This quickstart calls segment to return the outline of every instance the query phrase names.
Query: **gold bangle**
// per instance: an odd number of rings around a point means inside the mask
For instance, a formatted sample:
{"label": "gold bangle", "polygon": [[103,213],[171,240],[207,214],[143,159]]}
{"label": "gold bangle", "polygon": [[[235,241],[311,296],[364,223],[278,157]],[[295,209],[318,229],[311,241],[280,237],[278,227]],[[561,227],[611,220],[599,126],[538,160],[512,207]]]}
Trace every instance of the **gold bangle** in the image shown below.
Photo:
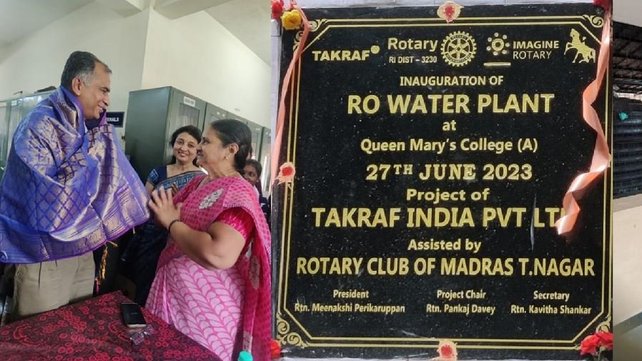
{"label": "gold bangle", "polygon": [[177,222],[181,222],[180,219],[175,219],[173,220],[169,223],[169,224],[167,228],[169,234],[170,232],[171,234],[171,227]]}

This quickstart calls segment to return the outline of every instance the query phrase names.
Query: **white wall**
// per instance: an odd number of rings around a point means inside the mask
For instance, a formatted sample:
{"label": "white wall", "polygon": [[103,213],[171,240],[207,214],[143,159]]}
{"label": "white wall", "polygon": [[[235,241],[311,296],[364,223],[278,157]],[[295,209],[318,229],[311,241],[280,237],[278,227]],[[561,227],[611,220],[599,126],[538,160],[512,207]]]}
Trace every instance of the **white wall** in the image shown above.
{"label": "white wall", "polygon": [[61,73],[66,59],[73,50],[83,50],[92,52],[112,69],[112,89],[110,111],[122,111],[126,110],[129,90],[140,89],[147,26],[148,10],[125,18],[97,2],[93,2],[54,22],[12,47],[7,56],[0,64],[0,99],[12,97],[14,92],[22,90],[27,94],[50,85],[59,86]]}
{"label": "white wall", "polygon": [[616,21],[638,26],[642,26],[642,2],[639,0],[613,0],[613,19]]}
{"label": "white wall", "polygon": [[[171,85],[215,105],[263,126],[270,127],[270,84],[271,67],[239,41],[220,24],[205,12],[200,12],[173,20],[168,19],[157,13],[152,12],[150,19],[142,84],[143,89]],[[269,34],[264,34],[267,42]]]}

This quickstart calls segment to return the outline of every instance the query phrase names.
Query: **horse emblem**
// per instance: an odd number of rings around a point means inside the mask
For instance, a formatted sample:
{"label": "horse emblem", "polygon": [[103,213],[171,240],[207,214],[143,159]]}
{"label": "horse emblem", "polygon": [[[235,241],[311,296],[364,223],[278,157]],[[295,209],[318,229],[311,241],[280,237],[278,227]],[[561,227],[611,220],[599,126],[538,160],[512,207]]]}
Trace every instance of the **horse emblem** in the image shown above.
{"label": "horse emblem", "polygon": [[570,32],[571,41],[566,43],[564,54],[568,53],[568,50],[573,49],[577,51],[573,60],[574,64],[577,60],[580,56],[579,63],[585,62],[586,64],[590,61],[595,62],[595,49],[592,48],[586,45],[585,42],[586,37],[581,37],[579,32],[572,28]]}

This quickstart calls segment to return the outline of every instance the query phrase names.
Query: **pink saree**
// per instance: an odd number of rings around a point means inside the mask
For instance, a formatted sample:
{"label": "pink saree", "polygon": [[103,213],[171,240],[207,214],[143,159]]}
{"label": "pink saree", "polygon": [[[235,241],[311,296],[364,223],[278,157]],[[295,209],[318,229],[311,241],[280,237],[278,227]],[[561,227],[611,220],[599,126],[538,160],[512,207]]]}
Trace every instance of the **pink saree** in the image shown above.
{"label": "pink saree", "polygon": [[271,337],[271,302],[270,233],[257,199],[256,193],[250,184],[240,177],[226,177],[215,180],[198,188],[202,177],[196,177],[174,197],[175,203],[183,203],[180,220],[195,229],[205,231],[226,209],[239,208],[244,210],[252,217],[254,225],[246,241],[246,248],[232,268],[224,270],[207,270],[190,259],[177,248],[170,238],[168,245],[161,253],[156,274],[146,306],[153,313],[174,326],[180,331],[209,349],[223,360],[236,360],[240,351],[249,351],[255,361],[266,361],[270,359],[269,344]]}

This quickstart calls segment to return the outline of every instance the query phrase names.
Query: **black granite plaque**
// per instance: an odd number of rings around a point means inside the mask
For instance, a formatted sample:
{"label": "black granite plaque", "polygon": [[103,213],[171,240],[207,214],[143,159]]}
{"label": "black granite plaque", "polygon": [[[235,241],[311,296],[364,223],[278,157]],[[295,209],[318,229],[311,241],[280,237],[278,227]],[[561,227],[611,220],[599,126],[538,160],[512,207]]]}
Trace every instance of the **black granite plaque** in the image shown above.
{"label": "black granite plaque", "polygon": [[[583,195],[578,223],[567,237],[558,236],[554,224],[562,213],[562,200],[573,178],[589,169],[597,135],[582,118],[582,91],[595,79],[603,25],[602,8],[579,4],[468,6],[462,8],[459,17],[449,24],[437,15],[437,7],[304,9],[312,28],[286,97],[286,120],[279,162],[293,162],[297,173],[293,181],[274,187],[278,276],[276,281],[276,332],[289,356],[318,357],[344,357],[435,356],[439,340],[455,341],[460,358],[498,358],[577,359],[579,341],[611,318],[610,170],[606,172]],[[610,139],[610,85],[607,77],[595,106]],[[300,32],[283,30],[282,74],[286,69],[300,40]]]}

